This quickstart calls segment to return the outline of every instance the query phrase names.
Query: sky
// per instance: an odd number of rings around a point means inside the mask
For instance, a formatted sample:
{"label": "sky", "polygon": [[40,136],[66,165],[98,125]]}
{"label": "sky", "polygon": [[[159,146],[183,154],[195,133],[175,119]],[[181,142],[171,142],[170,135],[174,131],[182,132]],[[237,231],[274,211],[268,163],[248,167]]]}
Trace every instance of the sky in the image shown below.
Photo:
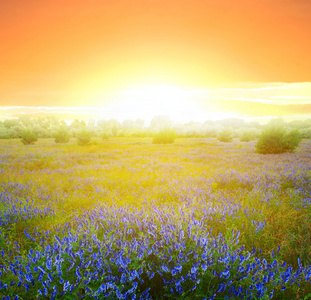
{"label": "sky", "polygon": [[0,0],[0,117],[13,117],[20,113],[47,112],[62,113],[71,111],[73,115],[87,111],[90,116],[124,119],[150,117],[154,114],[165,114],[179,120],[193,118],[201,119],[234,116],[261,118],[265,116],[311,117],[311,0],[305,0],[134,0]]}

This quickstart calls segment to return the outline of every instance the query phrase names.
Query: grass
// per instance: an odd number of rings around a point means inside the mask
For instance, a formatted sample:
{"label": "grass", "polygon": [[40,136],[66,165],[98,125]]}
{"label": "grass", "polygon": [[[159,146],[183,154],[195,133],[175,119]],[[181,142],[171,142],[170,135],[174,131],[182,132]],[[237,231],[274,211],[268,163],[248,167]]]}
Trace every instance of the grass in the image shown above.
{"label": "grass", "polygon": [[[310,141],[304,140],[295,153],[272,155],[261,155],[255,152],[256,141],[245,143],[235,140],[231,143],[221,143],[216,138],[202,139],[176,139],[174,144],[154,145],[151,138],[111,138],[80,147],[73,138],[68,144],[55,144],[53,139],[40,140],[34,145],[26,146],[17,140],[0,140],[0,206],[1,210],[0,259],[1,268],[23,270],[23,274],[0,271],[0,295],[23,299],[79,299],[131,299],[135,297],[143,299],[222,299],[239,299],[244,295],[245,299],[265,299],[273,294],[272,299],[308,299],[310,293],[311,261],[309,255],[311,248],[311,211],[310,204],[311,180]],[[96,265],[102,263],[107,273],[99,274]],[[253,263],[255,269],[245,273],[241,268],[249,268]],[[103,258],[99,260],[94,258],[101,253]],[[36,252],[39,259],[31,258]],[[119,262],[121,256],[125,261]]]}

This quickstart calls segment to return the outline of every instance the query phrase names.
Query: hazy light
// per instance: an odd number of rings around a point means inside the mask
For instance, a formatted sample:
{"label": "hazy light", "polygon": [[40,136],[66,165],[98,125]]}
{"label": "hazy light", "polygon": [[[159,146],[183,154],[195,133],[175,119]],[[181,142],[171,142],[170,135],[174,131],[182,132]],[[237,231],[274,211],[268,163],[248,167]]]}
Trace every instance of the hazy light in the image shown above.
{"label": "hazy light", "polygon": [[[62,119],[116,119],[120,121],[142,119],[148,123],[156,115],[167,115],[171,120],[181,123],[192,121],[203,122],[207,120],[219,120],[227,118],[268,118],[272,117],[301,118],[310,116],[311,94],[311,82],[304,83],[247,83],[225,88],[213,88],[205,89],[186,88],[182,86],[165,84],[159,85],[136,85],[124,90],[108,94],[100,91],[87,93],[82,93],[84,99],[89,99],[87,105],[79,105],[80,101],[75,101],[75,105],[69,106],[62,106],[58,105],[52,106],[0,106],[0,118],[16,118],[21,115],[28,114],[34,117],[52,115],[58,115]],[[80,94],[64,94],[60,92],[59,97],[79,98]],[[38,96],[42,97],[41,92]]]}
{"label": "hazy light", "polygon": [[[202,113],[194,100],[198,97],[198,91],[185,89],[176,86],[168,85],[149,85],[147,86],[138,86],[122,92],[121,91],[119,99],[115,104],[111,104],[110,109],[118,111],[118,115],[132,116],[149,120],[156,115],[166,115],[176,121],[195,120],[202,115]],[[205,118],[206,114],[204,114]]]}

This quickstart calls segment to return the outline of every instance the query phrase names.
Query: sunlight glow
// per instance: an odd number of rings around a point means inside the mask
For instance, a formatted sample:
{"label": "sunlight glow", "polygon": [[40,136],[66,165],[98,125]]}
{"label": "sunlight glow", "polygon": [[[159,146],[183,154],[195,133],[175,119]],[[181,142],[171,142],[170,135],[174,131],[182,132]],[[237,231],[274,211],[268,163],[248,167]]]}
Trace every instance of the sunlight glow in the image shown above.
{"label": "sunlight glow", "polygon": [[121,92],[121,98],[118,104],[119,107],[126,108],[127,112],[135,111],[139,116],[141,118],[150,119],[156,115],[166,115],[176,121],[184,121],[198,118],[201,113],[194,100],[198,97],[198,91],[186,89],[171,85],[149,85],[145,86],[135,87],[125,91]]}

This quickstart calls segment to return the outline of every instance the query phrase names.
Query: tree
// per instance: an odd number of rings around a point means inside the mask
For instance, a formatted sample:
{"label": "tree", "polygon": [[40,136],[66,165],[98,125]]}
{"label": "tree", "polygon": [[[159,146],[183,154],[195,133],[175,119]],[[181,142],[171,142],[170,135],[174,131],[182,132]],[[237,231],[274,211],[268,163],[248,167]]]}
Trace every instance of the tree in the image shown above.
{"label": "tree", "polygon": [[103,130],[100,135],[103,140],[108,139],[112,136],[112,133],[110,131],[104,130]]}
{"label": "tree", "polygon": [[217,137],[219,141],[224,142],[231,142],[233,138],[232,135],[232,131],[230,129],[227,128],[223,129],[223,130],[219,132],[218,137]]}
{"label": "tree", "polygon": [[18,126],[20,122],[18,121],[20,120],[14,119],[7,119],[3,121],[3,126],[7,128],[8,129],[9,129],[15,126]]}
{"label": "tree", "polygon": [[98,126],[101,127],[104,131],[108,131],[111,132],[112,135],[116,137],[117,136],[121,125],[120,124],[117,120],[113,119],[109,119],[111,120],[101,120],[98,122]]}
{"label": "tree", "polygon": [[34,132],[31,129],[27,128],[26,128],[22,131],[21,138],[22,136],[21,140],[24,145],[27,145],[34,144],[38,139]]}
{"label": "tree", "polygon": [[160,130],[157,134],[154,135],[152,143],[155,144],[169,144],[174,143],[176,135],[174,130],[172,129],[162,129],[164,130]]}
{"label": "tree", "polygon": [[245,132],[244,130],[240,138],[240,141],[244,142],[248,142],[254,140],[256,137],[256,133],[253,132],[249,130],[245,130]]}
{"label": "tree", "polygon": [[136,119],[135,123],[135,127],[141,129],[144,127],[145,121],[141,119]]}
{"label": "tree", "polygon": [[69,142],[70,138],[70,134],[68,129],[64,126],[60,126],[55,133],[54,137],[55,139],[55,143],[65,143]]}
{"label": "tree", "polygon": [[169,128],[172,124],[173,123],[168,116],[164,115],[158,115],[152,118],[150,125],[150,128],[160,130],[158,129],[163,130]]}
{"label": "tree", "polygon": [[19,120],[22,124],[23,125],[27,127],[32,125],[33,122],[32,121],[29,115],[23,115],[19,117]]}
{"label": "tree", "polygon": [[82,128],[76,132],[76,136],[78,145],[86,145],[90,144],[91,140],[91,132],[85,128]]}
{"label": "tree", "polygon": [[37,137],[42,138],[49,137],[49,131],[46,129],[42,127],[38,124],[37,125],[36,123],[29,127],[31,128],[31,129]]}
{"label": "tree", "polygon": [[7,139],[9,138],[9,134],[8,130],[9,131],[6,127],[0,126],[0,139]]}
{"label": "tree", "polygon": [[244,120],[236,118],[226,118],[228,119],[221,120],[220,119],[219,124],[223,125],[225,127],[238,128],[245,127],[245,123]]}
{"label": "tree", "polygon": [[299,144],[301,140],[301,136],[298,130],[292,130],[288,132],[285,127],[284,122],[280,121],[272,121],[264,128],[259,137],[256,147],[257,152],[263,154],[275,154],[287,152],[292,152],[296,149]]}

